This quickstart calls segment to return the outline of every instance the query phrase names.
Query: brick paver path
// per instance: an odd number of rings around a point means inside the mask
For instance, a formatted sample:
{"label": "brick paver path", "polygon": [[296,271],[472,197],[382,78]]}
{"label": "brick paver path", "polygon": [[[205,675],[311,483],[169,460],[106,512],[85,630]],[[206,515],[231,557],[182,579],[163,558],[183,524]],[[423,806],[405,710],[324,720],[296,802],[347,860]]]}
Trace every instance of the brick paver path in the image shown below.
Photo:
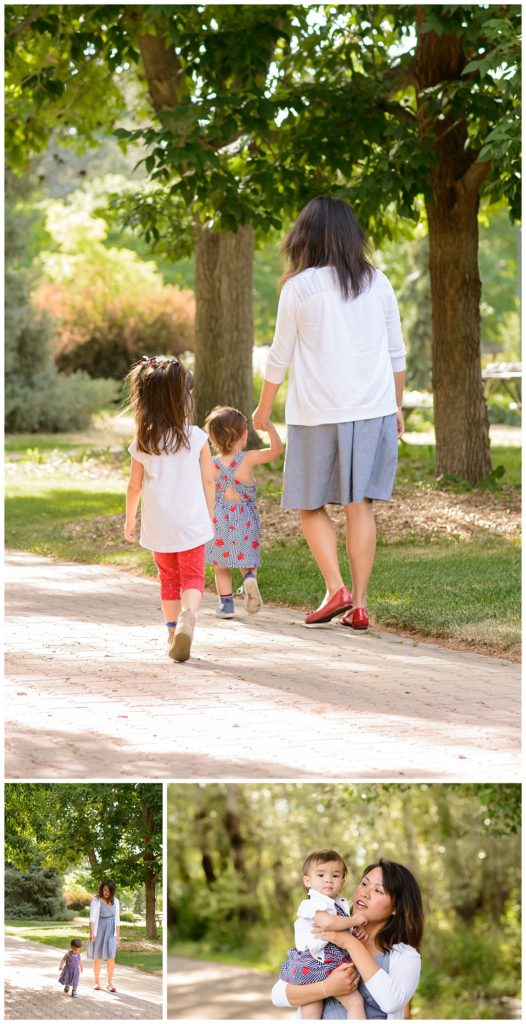
{"label": "brick paver path", "polygon": [[[58,984],[59,964],[65,949],[27,940],[17,936],[5,935],[5,1019],[76,1020],[157,1020],[163,1018],[163,986],[161,976],[148,974],[119,964],[117,959],[113,985],[119,990],[113,994],[106,992],[103,986],[99,992],[94,991],[93,965],[83,957],[84,970],[81,976],[78,998],[74,999],[64,994],[63,987]],[[103,964],[101,975],[101,986],[106,984],[105,968]]]}
{"label": "brick paver path", "polygon": [[26,553],[11,553],[7,560],[7,674],[10,693],[6,722],[7,778],[181,778],[186,779],[293,778],[414,779],[472,781],[520,781],[519,666],[501,659],[454,651],[390,634],[356,633],[335,623],[308,629],[299,610],[268,607],[249,619],[241,608],[238,619],[222,622],[214,617],[215,597],[205,595],[191,661],[179,666],[165,657],[157,583],[110,568],[58,562]]}
{"label": "brick paver path", "polygon": [[180,957],[168,957],[168,1019],[231,1020],[262,1020],[279,1019],[284,1022],[296,1020],[296,1011],[276,1008],[271,1004],[270,993],[276,977],[266,972]]}

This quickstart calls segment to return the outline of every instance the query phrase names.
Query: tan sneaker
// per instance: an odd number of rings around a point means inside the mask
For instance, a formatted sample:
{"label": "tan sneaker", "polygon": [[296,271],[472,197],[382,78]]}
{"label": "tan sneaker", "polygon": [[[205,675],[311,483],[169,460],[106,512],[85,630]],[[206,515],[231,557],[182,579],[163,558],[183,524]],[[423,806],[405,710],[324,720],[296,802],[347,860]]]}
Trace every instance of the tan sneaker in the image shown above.
{"label": "tan sneaker", "polygon": [[167,639],[166,652],[168,656],[171,656],[171,651],[174,643],[175,627],[168,627],[167,632]]}
{"label": "tan sneaker", "polygon": [[254,614],[258,612],[262,605],[262,600],[256,576],[245,576],[241,590],[243,595],[243,602],[246,612],[250,614]]}
{"label": "tan sneaker", "polygon": [[195,614],[186,608],[179,615],[173,643],[168,655],[174,660],[181,662],[189,660],[196,618]]}

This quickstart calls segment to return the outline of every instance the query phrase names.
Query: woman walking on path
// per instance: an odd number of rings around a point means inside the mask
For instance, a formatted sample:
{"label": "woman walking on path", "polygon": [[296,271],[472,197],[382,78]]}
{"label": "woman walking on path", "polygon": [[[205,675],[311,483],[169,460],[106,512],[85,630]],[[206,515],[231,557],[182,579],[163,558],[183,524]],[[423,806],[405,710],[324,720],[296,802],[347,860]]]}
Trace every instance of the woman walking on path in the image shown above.
{"label": "woman walking on path", "polygon": [[355,890],[352,913],[362,913],[366,919],[366,938],[360,940],[346,929],[346,917],[335,917],[325,911],[316,912],[313,932],[322,940],[333,944],[348,952],[353,963],[340,965],[324,980],[305,985],[288,984],[281,978],[276,982],[272,991],[272,1001],[275,1006],[303,1006],[320,999],[324,1000],[323,1019],[343,1019],[348,1016],[338,997],[358,990],[364,1001],[365,1017],[369,1019],[403,1019],[405,1010],[418,985],[421,968],[420,948],[423,930],[423,912],[421,892],[418,883],[407,867],[396,862],[380,860],[368,866]]}
{"label": "woman walking on path", "polygon": [[113,983],[113,978],[115,966],[116,948],[120,940],[120,907],[119,900],[115,895],[116,885],[111,879],[107,878],[101,882],[98,894],[91,902],[90,906],[89,929],[89,940],[86,953],[87,957],[94,960],[95,990],[100,990],[100,979],[101,963],[104,959],[107,963],[107,990],[112,993],[116,992]]}
{"label": "woman walking on path", "polygon": [[193,423],[193,376],[177,359],[145,356],[130,371],[131,402],[135,417],[135,438],[129,448],[132,459],[126,501],[125,540],[136,541],[135,525],[138,507],[141,500],[141,522],[140,545],[152,551],[160,577],[161,603],[168,633],[167,655],[180,663],[189,659],[197,614],[204,590],[204,566],[205,544],[212,538],[215,490],[213,465],[207,434]]}
{"label": "woman walking on path", "polygon": [[[281,246],[289,261],[279,302],[275,335],[268,357],[260,400],[252,418],[255,429],[262,429],[271,414],[274,397],[291,367],[286,404],[287,439],[282,506],[299,510],[303,533],[325,581],[326,593],[318,609],[305,617],[308,624],[326,622],[343,612],[342,623],[356,629],[368,628],[367,591],[375,556],[376,532],[372,501],[391,499],[397,463],[397,439],[403,432],[402,400],[405,375],[405,351],[396,299],[388,279],[367,258],[365,236],[349,206],[341,200],[322,195],[308,202]],[[345,508],[347,547],[353,587],[352,593],[344,586],[338,562],[336,532],[324,505],[341,504]]]}

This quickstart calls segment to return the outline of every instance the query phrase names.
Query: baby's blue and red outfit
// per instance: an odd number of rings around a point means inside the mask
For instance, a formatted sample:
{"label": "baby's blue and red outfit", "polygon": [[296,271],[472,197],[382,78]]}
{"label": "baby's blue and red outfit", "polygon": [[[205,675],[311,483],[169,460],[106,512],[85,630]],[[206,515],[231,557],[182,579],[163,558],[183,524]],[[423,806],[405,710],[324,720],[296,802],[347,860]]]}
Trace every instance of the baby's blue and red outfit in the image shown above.
{"label": "baby's blue and red outfit", "polygon": [[[334,969],[343,963],[350,963],[351,959],[348,952],[328,941],[323,948],[324,958],[322,962],[315,957],[309,949],[300,950],[296,948],[289,949],[287,959],[280,970],[280,978],[289,984],[303,985],[325,980],[331,974]],[[335,902],[335,909],[338,916],[348,916],[342,908]]]}

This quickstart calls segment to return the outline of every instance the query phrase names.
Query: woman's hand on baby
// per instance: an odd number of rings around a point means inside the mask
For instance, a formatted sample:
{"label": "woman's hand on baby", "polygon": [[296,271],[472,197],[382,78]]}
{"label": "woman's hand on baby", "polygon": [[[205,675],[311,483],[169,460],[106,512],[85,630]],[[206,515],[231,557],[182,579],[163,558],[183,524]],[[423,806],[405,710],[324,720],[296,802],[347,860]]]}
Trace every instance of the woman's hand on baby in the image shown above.
{"label": "woman's hand on baby", "polygon": [[347,995],[354,991],[357,987],[359,982],[359,976],[353,964],[346,963],[338,966],[325,980],[324,987],[328,995],[336,997]]}

